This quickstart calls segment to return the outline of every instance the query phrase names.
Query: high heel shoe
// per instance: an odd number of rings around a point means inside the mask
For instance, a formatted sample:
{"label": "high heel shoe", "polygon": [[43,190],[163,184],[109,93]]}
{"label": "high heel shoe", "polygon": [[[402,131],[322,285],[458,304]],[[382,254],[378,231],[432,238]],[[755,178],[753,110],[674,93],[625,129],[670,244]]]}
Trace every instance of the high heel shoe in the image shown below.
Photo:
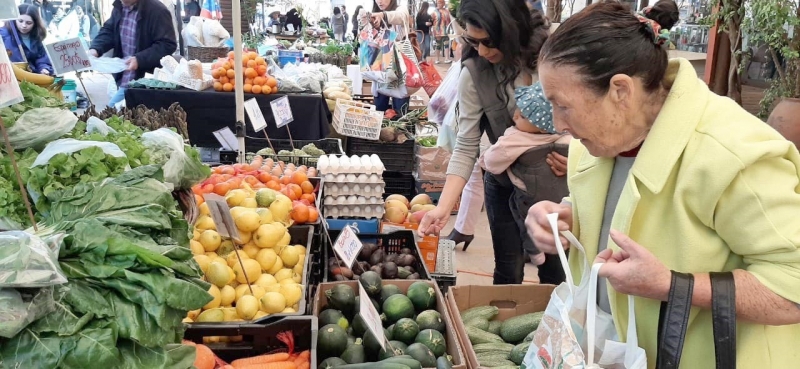
{"label": "high heel shoe", "polygon": [[474,239],[474,235],[466,235],[462,234],[456,230],[454,228],[451,233],[448,235],[447,239],[455,242],[456,246],[457,245],[463,242],[464,244],[462,251],[466,251],[466,250],[470,244]]}

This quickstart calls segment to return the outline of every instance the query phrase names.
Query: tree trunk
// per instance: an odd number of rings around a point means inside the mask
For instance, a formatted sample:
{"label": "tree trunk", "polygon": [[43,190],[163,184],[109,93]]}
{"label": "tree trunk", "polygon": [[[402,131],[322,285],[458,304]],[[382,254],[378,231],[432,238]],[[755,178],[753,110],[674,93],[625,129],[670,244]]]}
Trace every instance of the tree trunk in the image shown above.
{"label": "tree trunk", "polygon": [[741,50],[742,46],[742,36],[741,28],[742,18],[740,10],[743,5],[741,0],[725,0],[727,4],[727,9],[731,14],[727,23],[727,31],[730,41],[731,58],[728,76],[728,87],[727,96],[731,98],[742,106],[742,94],[741,96],[742,85],[740,69],[742,58]]}
{"label": "tree trunk", "polygon": [[552,1],[548,1],[546,12],[546,15],[551,22],[556,23],[561,23],[561,16],[563,9],[563,0],[554,0]]}

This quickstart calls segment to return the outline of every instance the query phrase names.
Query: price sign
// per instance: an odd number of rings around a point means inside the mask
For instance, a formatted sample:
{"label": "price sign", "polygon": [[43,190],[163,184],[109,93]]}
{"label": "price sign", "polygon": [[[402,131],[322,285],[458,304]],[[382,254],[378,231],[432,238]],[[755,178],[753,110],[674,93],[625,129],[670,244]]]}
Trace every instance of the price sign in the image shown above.
{"label": "price sign", "polygon": [[244,107],[250,120],[250,122],[254,131],[260,131],[266,128],[267,124],[260,108],[256,99],[252,98],[244,102]]}
{"label": "price sign", "polygon": [[345,226],[338,237],[333,247],[338,256],[345,262],[348,267],[352,266],[363,246],[362,242],[359,239],[356,234],[350,226]]}
{"label": "price sign", "polygon": [[91,64],[89,56],[80,39],[78,37],[56,42],[44,46],[54,69],[56,75],[60,76],[69,72],[78,72],[91,69]]}
{"label": "price sign", "polygon": [[16,20],[19,16],[18,6],[14,0],[0,0],[0,20]]}
{"label": "price sign", "polygon": [[[0,41],[0,108],[9,106],[23,101],[24,98],[20,89],[14,73],[4,45]],[[13,9],[17,8],[14,4]],[[14,122],[6,122],[10,124]]]}
{"label": "price sign", "polygon": [[228,237],[237,241],[237,243],[241,243],[236,225],[230,213],[230,209],[225,199],[221,196],[214,194],[204,194],[203,196],[205,201],[208,205],[210,215],[215,224],[218,233],[223,237]]}
{"label": "price sign", "polygon": [[270,103],[277,127],[280,128],[292,122],[293,120],[293,116],[290,105],[289,101],[288,96],[284,96],[271,102]]}
{"label": "price sign", "polygon": [[238,151],[238,140],[232,130],[227,127],[221,129],[213,132],[214,136],[221,145],[222,149],[230,151]]}
{"label": "price sign", "polygon": [[359,289],[359,296],[362,296],[359,300],[360,304],[359,309],[359,313],[362,318],[365,321],[368,328],[376,338],[385,351],[385,344],[386,338],[384,334],[382,322],[380,316],[368,297],[367,293],[360,282],[358,283]]}

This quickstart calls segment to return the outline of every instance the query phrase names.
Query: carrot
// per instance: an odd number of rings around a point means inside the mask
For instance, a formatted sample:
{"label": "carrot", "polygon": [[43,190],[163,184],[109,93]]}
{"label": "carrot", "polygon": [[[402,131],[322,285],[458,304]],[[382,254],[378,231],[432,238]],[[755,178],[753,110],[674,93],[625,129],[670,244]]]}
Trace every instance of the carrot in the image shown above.
{"label": "carrot", "polygon": [[293,362],[283,361],[281,362],[277,362],[258,364],[254,364],[243,366],[242,365],[241,369],[297,369],[296,365]]}
{"label": "carrot", "polygon": [[309,362],[310,358],[310,351],[308,350],[304,350],[306,351],[301,352],[294,361],[294,362],[300,369],[301,364],[305,362]]}
{"label": "carrot", "polygon": [[253,364],[263,364],[281,362],[285,362],[291,356],[287,353],[277,353],[275,354],[270,354],[260,355],[248,358],[238,359],[232,362],[231,365],[238,369]]}

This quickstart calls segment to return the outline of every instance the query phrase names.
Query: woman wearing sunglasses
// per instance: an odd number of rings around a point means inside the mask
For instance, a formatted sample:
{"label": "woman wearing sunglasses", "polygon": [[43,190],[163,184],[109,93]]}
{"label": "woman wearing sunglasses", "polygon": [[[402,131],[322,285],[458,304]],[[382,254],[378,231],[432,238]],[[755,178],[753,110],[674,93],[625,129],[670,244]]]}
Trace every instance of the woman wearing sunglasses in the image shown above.
{"label": "woman wearing sunglasses", "polygon": [[[419,227],[420,233],[440,233],[449,220],[450,213],[472,172],[480,151],[481,136],[486,133],[493,146],[507,128],[514,125],[512,117],[516,109],[514,91],[516,87],[529,86],[537,81],[536,70],[539,51],[549,35],[549,25],[541,12],[529,10],[524,0],[463,0],[459,9],[459,21],[467,27],[462,39],[466,42],[462,62],[464,66],[459,79],[458,118],[456,143],[447,172],[447,180],[437,207],[426,214]],[[490,226],[495,257],[494,284],[518,284],[522,282],[524,267],[524,254],[523,245],[524,227],[520,227],[513,217],[510,204],[515,189],[507,175],[486,173],[484,177],[485,206]],[[562,176],[565,167],[556,168]],[[555,270],[558,275],[563,279],[563,271]],[[556,281],[546,278],[551,284]]]}

